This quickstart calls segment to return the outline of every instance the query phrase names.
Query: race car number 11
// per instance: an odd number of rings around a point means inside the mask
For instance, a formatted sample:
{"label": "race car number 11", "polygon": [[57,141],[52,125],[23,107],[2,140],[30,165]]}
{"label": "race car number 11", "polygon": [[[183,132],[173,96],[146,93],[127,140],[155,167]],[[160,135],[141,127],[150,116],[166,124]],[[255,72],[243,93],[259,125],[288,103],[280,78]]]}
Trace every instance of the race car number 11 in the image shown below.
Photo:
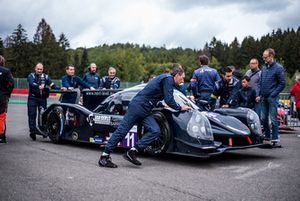
{"label": "race car number 11", "polygon": [[126,137],[125,135],[126,145],[128,147],[133,147],[135,143],[135,133],[134,132],[131,132],[127,133]]}
{"label": "race car number 11", "polygon": [[130,148],[134,146],[137,140],[137,126],[133,126],[131,130],[130,130],[122,141],[121,144],[122,147]]}

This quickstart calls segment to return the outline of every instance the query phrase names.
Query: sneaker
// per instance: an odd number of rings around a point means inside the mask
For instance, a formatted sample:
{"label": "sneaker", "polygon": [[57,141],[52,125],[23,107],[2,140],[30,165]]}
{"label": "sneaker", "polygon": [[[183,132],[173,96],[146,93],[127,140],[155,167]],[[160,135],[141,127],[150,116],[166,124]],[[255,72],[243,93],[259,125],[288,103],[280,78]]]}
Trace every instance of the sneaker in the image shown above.
{"label": "sneaker", "polygon": [[130,149],[130,150],[127,151],[123,156],[124,159],[127,160],[132,163],[136,165],[140,165],[139,166],[143,164],[141,162],[137,160],[137,156],[136,156],[138,152],[135,150]]}
{"label": "sneaker", "polygon": [[103,167],[112,168],[117,168],[117,165],[115,164],[111,161],[111,157],[108,155],[109,156],[105,156],[101,155],[99,160],[98,162],[99,166]]}
{"label": "sneaker", "polygon": [[2,144],[6,143],[6,139],[4,138],[0,138],[0,144]]}
{"label": "sneaker", "polygon": [[270,141],[271,140],[270,137],[268,137],[264,136],[263,140],[266,141]]}
{"label": "sneaker", "polygon": [[36,134],[32,132],[29,134],[29,135],[32,140],[35,141],[36,141]]}
{"label": "sneaker", "polygon": [[282,146],[279,142],[275,141],[270,143],[272,143],[272,148],[282,148]]}

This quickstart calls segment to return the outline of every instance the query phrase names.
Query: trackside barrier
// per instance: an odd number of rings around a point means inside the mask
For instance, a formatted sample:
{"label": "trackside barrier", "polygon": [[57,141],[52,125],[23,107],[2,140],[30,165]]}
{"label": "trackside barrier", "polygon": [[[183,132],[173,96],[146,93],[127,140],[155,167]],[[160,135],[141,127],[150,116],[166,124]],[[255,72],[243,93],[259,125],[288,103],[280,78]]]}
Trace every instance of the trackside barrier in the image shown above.
{"label": "trackside barrier", "polygon": [[289,94],[291,93],[280,93],[280,98],[279,102],[278,111],[280,114],[280,111],[284,111],[284,115],[283,119],[286,123],[287,125],[285,126],[290,127],[300,127],[300,122],[298,118],[298,114],[297,114],[295,101],[294,97]]}

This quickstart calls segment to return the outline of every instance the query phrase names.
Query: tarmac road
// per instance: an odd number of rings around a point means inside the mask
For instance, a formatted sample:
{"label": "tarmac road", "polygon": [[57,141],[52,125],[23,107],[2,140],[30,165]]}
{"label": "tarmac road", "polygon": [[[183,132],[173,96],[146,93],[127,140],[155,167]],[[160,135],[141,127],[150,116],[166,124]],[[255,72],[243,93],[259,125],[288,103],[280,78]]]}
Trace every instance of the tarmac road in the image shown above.
{"label": "tarmac road", "polygon": [[52,200],[135,200],[181,200],[281,200],[296,201],[300,200],[300,140],[297,136],[298,131],[280,135],[283,148],[271,149],[261,149],[257,148],[245,150],[238,150],[207,159],[195,158],[170,155],[158,158],[145,155],[140,157],[143,165],[138,168],[122,158],[123,149],[112,154],[113,161],[120,167],[116,169],[107,169],[98,167],[97,163],[101,150],[98,146],[68,143],[61,145],[52,144],[48,139],[39,138],[34,142],[28,137],[27,114],[26,105],[9,105],[7,137],[9,143],[0,145],[0,200],[29,201],[41,200],[45,201]]}

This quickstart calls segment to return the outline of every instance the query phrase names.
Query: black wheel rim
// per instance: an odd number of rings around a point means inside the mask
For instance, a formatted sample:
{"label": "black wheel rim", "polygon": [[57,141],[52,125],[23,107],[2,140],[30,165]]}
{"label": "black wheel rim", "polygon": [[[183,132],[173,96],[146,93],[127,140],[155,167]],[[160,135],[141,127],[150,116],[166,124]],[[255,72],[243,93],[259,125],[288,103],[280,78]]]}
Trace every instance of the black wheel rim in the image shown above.
{"label": "black wheel rim", "polygon": [[48,122],[48,135],[50,138],[51,139],[56,139],[58,137],[60,129],[59,126],[59,120],[56,114],[53,113],[49,115]]}

